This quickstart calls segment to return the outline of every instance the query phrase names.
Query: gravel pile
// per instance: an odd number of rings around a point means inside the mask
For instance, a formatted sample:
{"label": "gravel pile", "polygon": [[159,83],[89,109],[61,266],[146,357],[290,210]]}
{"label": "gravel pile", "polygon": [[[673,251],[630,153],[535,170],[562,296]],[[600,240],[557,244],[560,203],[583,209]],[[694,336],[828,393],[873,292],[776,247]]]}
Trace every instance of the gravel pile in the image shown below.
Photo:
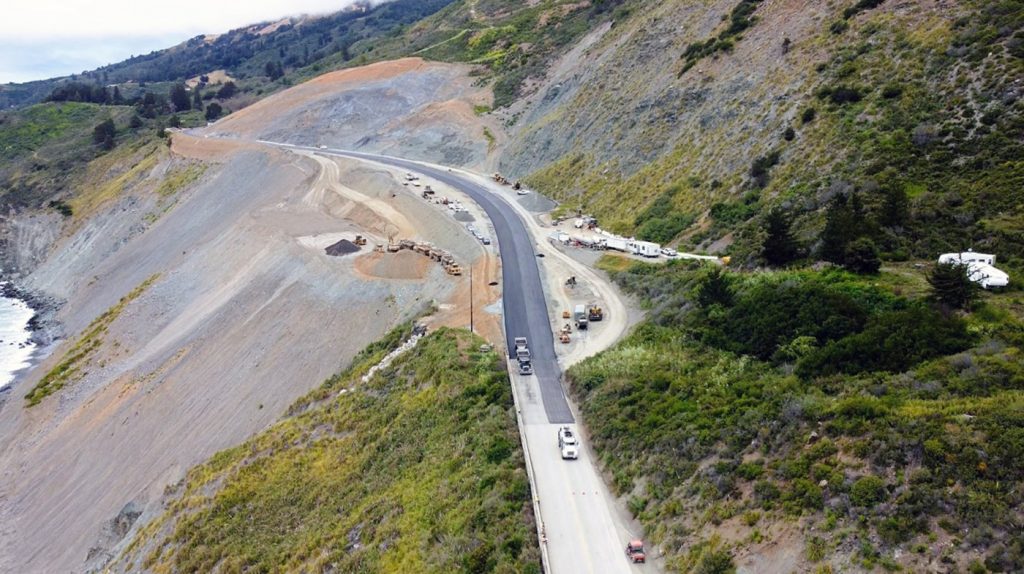
{"label": "gravel pile", "polygon": [[343,239],[325,248],[326,254],[330,256],[342,256],[358,252],[361,248],[352,242],[346,239]]}

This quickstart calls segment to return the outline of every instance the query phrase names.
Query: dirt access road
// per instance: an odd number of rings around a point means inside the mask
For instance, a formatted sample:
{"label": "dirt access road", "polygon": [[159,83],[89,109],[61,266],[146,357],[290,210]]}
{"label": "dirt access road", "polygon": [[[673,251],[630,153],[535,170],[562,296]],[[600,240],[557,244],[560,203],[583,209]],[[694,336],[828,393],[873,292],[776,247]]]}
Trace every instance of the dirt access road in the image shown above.
{"label": "dirt access road", "polygon": [[[554,574],[584,573],[655,572],[661,570],[657,561],[645,566],[631,564],[624,555],[625,542],[639,536],[640,529],[605,485],[592,450],[584,448],[578,460],[562,461],[556,439],[558,427],[566,425],[576,429],[574,412],[561,386],[561,366],[573,363],[615,341],[627,327],[625,306],[597,274],[537,238],[540,225],[500,189],[482,175],[435,165],[371,154],[285,145],[298,153],[315,153],[352,158],[408,170],[456,188],[479,204],[491,219],[499,245],[503,272],[503,308],[506,338],[528,335],[536,362],[536,376],[512,374],[526,456],[531,469],[539,511],[539,528],[548,571]],[[584,277],[601,287],[610,314],[601,335],[578,347],[569,357],[556,358],[552,334],[553,319],[546,302],[537,262],[538,252],[564,264],[558,276],[566,273]]]}

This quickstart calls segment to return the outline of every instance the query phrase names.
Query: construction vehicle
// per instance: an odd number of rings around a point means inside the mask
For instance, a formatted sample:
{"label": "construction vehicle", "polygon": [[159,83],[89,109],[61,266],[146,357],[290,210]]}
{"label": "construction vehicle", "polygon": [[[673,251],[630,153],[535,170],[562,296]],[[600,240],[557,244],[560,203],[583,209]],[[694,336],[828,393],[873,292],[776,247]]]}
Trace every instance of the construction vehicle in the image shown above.
{"label": "construction vehicle", "polygon": [[574,312],[574,320],[577,330],[586,330],[588,327],[588,315],[585,307],[583,304],[575,305]]}
{"label": "construction vehicle", "polygon": [[598,306],[590,306],[588,313],[588,318],[591,322],[603,320],[603,309]]}
{"label": "construction vehicle", "polygon": [[563,310],[562,314],[562,318],[565,319],[569,319],[573,316],[569,310]]}
{"label": "construction vehicle", "polygon": [[643,541],[639,539],[635,539],[630,541],[626,546],[625,551],[627,558],[633,563],[645,563],[646,557]]}
{"label": "construction vehicle", "polygon": [[569,426],[561,426],[558,432],[558,446],[560,450],[562,459],[577,459],[579,452],[579,442]]}
{"label": "construction vehicle", "polygon": [[529,375],[533,374],[532,360],[526,337],[516,337],[514,340],[514,346],[510,351],[510,356],[516,358],[518,365],[520,375]]}
{"label": "construction vehicle", "polygon": [[515,356],[516,351],[520,349],[528,349],[527,337],[515,337],[514,340],[514,345],[510,352],[510,356]]}
{"label": "construction vehicle", "polygon": [[354,240],[353,243],[358,246],[363,246],[367,244],[367,240],[361,235],[356,235]]}
{"label": "construction vehicle", "polygon": [[571,338],[569,333],[564,331],[559,334],[559,339],[561,343],[566,344],[570,343]]}

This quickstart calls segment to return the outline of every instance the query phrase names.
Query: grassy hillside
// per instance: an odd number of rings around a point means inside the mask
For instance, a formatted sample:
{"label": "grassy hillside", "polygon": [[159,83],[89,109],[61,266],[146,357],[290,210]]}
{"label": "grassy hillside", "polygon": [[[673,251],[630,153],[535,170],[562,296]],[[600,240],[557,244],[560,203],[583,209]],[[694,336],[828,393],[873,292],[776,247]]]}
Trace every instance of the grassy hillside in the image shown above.
{"label": "grassy hillside", "polygon": [[[789,0],[773,2],[723,0],[700,4],[640,2],[590,51],[587,62],[542,95],[503,160],[504,168],[567,203],[595,213],[606,227],[663,242],[675,237],[689,247],[706,246],[724,237],[734,254],[755,258],[759,245],[758,229],[767,210],[778,205],[793,219],[809,255],[814,257],[824,209],[835,195],[861,195],[862,202],[877,213],[887,201],[906,206],[872,231],[872,239],[893,259],[973,246],[1006,254],[1020,252],[1021,186],[1023,107],[1018,79],[1023,73],[1024,3],[965,0],[945,4],[849,1],[827,4]],[[678,61],[656,54],[677,54]]]}
{"label": "grassy hillside", "polygon": [[571,386],[600,457],[654,542],[667,553],[672,571],[687,572],[724,562],[752,559],[754,571],[870,571],[876,569],[1009,572],[1024,569],[1024,548],[1019,537],[1024,499],[1024,303],[1017,292],[987,295],[973,313],[951,313],[930,303],[922,271],[896,266],[868,279],[840,272],[794,271],[748,274],[712,271],[682,262],[659,266],[605,260],[605,266],[626,290],[639,295],[650,309],[650,318],[617,346],[569,370]]}
{"label": "grassy hillside", "polygon": [[[387,34],[401,34],[403,27],[434,13],[453,0],[395,0],[383,3],[358,2],[342,10],[325,16],[285,18],[281,21],[259,23],[225,32],[210,30],[211,35],[201,35],[175,46],[138,56],[66,78],[0,86],[0,109],[37,103],[59,86],[71,81],[104,86],[120,83],[123,90],[134,91],[137,84],[161,84],[159,92],[166,92],[169,82],[179,82],[223,69],[238,81],[243,90],[255,92],[274,91],[289,83],[293,73],[306,78],[317,72],[329,71],[325,64],[327,58],[337,55],[341,66],[373,48],[366,43]],[[282,75],[268,76],[268,63],[280,70]]]}
{"label": "grassy hillside", "polygon": [[405,36],[415,41],[405,48],[405,52],[431,59],[479,64],[486,79],[491,81],[495,97],[494,107],[504,107],[513,103],[524,93],[524,82],[543,78],[547,67],[553,58],[564,51],[591,29],[621,13],[625,0],[606,0],[584,3],[567,0],[549,0],[527,3],[493,1],[457,2],[411,29]]}
{"label": "grassy hillside", "polygon": [[539,552],[508,382],[502,360],[494,351],[479,352],[483,340],[464,331],[441,329],[362,385],[360,377],[401,341],[402,330],[391,333],[385,341],[364,351],[349,369],[294,406],[289,417],[244,444],[224,452],[190,472],[164,516],[145,528],[122,558],[122,567],[135,572],[140,564],[156,572],[186,571],[497,572],[539,572]]}
{"label": "grassy hillside", "polygon": [[103,149],[93,141],[94,128],[107,119],[112,119],[121,129],[114,142],[125,142],[134,138],[134,132],[126,129],[132,109],[122,106],[100,106],[92,104],[69,102],[36,105],[25,109],[0,113],[0,204],[5,210],[10,208],[41,207],[71,187],[73,176],[86,164],[104,153]]}

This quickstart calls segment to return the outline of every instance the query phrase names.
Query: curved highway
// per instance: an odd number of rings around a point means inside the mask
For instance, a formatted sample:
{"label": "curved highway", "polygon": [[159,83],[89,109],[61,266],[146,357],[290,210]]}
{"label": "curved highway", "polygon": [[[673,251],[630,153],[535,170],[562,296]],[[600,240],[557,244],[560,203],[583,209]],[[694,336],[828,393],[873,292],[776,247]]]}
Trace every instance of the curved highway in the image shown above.
{"label": "curved highway", "polygon": [[516,212],[509,204],[497,198],[480,184],[450,172],[399,158],[349,151],[298,146],[288,146],[315,152],[372,161],[423,174],[466,193],[483,208],[493,224],[502,264],[502,284],[503,310],[506,340],[509,344],[516,337],[527,337],[543,405],[549,424],[572,424],[574,420],[561,384],[561,373],[557,361],[546,301],[536,260],[537,254],[525,225]]}
{"label": "curved highway", "polygon": [[578,430],[561,384],[561,373],[555,354],[552,330],[537,261],[537,250],[525,223],[512,204],[472,177],[437,166],[381,155],[262,141],[266,144],[377,163],[426,176],[467,194],[483,209],[493,225],[502,263],[503,307],[506,342],[522,336],[528,337],[535,368],[534,376],[511,375],[517,399],[524,450],[532,473],[532,484],[545,567],[548,574],[655,574],[661,570],[660,564],[633,565],[624,557],[623,548],[626,541],[637,537],[631,531],[630,518],[619,506],[601,476],[598,463],[591,449],[584,445],[577,460],[562,460],[556,442],[556,434],[562,424]]}

